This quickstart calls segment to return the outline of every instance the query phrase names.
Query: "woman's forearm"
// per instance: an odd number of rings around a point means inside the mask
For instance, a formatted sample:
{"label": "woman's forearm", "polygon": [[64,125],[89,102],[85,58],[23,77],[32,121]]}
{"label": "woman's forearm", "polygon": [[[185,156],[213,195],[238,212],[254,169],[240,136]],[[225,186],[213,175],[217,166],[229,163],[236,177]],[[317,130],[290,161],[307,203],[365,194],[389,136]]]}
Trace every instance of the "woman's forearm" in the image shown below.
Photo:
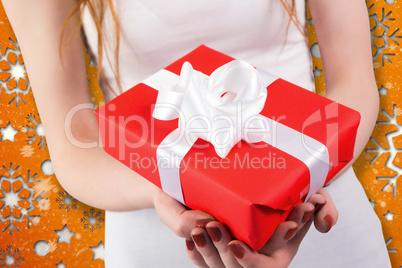
{"label": "woman's forearm", "polygon": [[107,154],[102,148],[97,147],[89,149],[71,148],[64,152],[58,151],[52,153],[52,161],[55,168],[57,177],[62,186],[72,195],[79,200],[87,204],[100,208],[108,210],[131,210],[149,207],[153,207],[152,195],[156,187],[145,179]]}
{"label": "woman's forearm", "polygon": [[378,113],[379,103],[379,98],[374,75],[371,50],[371,41],[369,20],[365,0],[359,0],[352,1],[348,0],[328,1],[316,0],[308,0],[314,24],[319,45],[325,74],[326,96],[331,99],[356,110],[361,114],[361,121],[358,129],[354,152],[354,161],[364,148],[374,127]]}
{"label": "woman's forearm", "polygon": [[[326,96],[331,99],[351,108],[359,112],[361,116],[360,124],[358,128],[354,151],[354,161],[358,157],[365,147],[369,139],[375,125],[378,114],[379,104],[379,99],[377,89],[375,83],[369,80],[364,81],[350,81],[346,83],[341,83],[334,85],[328,92]],[[360,88],[365,90],[356,90],[356,88]]]}
{"label": "woman's forearm", "polygon": [[[134,172],[105,153],[99,145],[91,149],[80,148],[72,144],[65,134],[71,131],[75,138],[82,142],[98,142],[98,126],[92,109],[91,98],[88,87],[86,73],[83,40],[78,28],[68,27],[65,33],[65,37],[62,41],[62,59],[59,53],[60,36],[65,22],[76,4],[75,0],[56,1],[52,0],[4,0],[3,4],[16,35],[23,54],[41,120],[45,131],[50,153],[56,176],[63,187],[75,198],[86,203],[100,208],[112,210],[129,210],[153,206],[152,199],[153,190],[157,188]],[[69,124],[65,125],[66,120],[73,109],[83,104],[90,108],[78,110]]]}

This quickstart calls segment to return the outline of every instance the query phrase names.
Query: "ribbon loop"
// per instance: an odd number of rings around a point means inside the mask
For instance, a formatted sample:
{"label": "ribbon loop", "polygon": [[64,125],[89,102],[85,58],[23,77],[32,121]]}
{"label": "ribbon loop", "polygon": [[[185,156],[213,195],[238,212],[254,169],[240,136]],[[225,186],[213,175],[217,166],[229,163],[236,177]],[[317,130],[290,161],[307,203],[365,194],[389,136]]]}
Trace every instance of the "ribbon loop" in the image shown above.
{"label": "ribbon loop", "polygon": [[[242,139],[248,142],[255,140],[244,136],[245,123],[253,116],[258,116],[264,106],[267,95],[267,89],[257,70],[249,64],[243,61],[238,60],[234,60],[217,69],[209,76],[193,69],[190,63],[186,62],[183,64],[179,81],[176,85],[160,88],[154,112],[154,118],[162,120],[170,120],[179,118],[179,127],[186,132],[191,132],[197,137],[209,141],[215,148],[218,155],[223,158],[227,155],[234,145]],[[198,131],[194,134],[193,129],[209,129],[205,132]],[[205,125],[210,125],[211,129],[205,127]],[[256,140],[261,141],[262,137]]]}

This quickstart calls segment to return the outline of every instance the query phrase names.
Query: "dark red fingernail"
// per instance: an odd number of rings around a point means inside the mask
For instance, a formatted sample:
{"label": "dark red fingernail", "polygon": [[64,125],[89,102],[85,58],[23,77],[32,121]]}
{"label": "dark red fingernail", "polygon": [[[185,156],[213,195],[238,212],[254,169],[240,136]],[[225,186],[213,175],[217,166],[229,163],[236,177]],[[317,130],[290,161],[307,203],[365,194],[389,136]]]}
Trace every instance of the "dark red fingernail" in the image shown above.
{"label": "dark red fingernail", "polygon": [[222,236],[222,234],[219,228],[215,227],[209,227],[205,228],[207,229],[209,235],[214,242],[219,242],[221,240]]}
{"label": "dark red fingernail", "polygon": [[238,244],[236,243],[232,243],[228,245],[229,248],[232,253],[236,258],[241,259],[242,259],[245,253],[244,249]]}
{"label": "dark red fingernail", "polygon": [[195,245],[193,241],[191,240],[186,239],[185,242],[186,242],[186,246],[189,251],[192,251],[194,249]]}
{"label": "dark red fingernail", "polygon": [[331,229],[333,225],[333,220],[332,216],[328,214],[328,216],[327,214],[324,218],[325,223],[326,222],[327,227],[327,231],[328,233]]}
{"label": "dark red fingernail", "polygon": [[206,246],[206,240],[204,236],[202,235],[204,234],[195,234],[197,235],[192,235],[193,240],[197,245],[198,247],[203,248]]}
{"label": "dark red fingernail", "polygon": [[324,206],[327,202],[326,200],[324,203],[320,204],[316,204],[315,207],[315,212],[318,213]]}
{"label": "dark red fingernail", "polygon": [[306,223],[311,217],[313,214],[315,210],[314,208],[312,211],[305,212],[305,213],[302,219],[302,223]]}
{"label": "dark red fingernail", "polygon": [[294,227],[296,228],[293,228],[289,230],[288,231],[284,237],[285,240],[287,240],[294,236],[294,235],[296,232],[298,228],[299,227]]}
{"label": "dark red fingernail", "polygon": [[212,221],[212,219],[203,219],[201,220],[197,220],[195,225],[196,225],[197,228],[205,228],[208,223]]}

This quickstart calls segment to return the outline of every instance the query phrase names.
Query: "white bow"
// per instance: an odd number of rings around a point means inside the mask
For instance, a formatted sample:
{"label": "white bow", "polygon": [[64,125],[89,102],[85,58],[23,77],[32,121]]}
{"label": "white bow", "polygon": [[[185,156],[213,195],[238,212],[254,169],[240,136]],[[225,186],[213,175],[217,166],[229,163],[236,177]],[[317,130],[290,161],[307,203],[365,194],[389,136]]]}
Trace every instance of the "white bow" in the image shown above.
{"label": "white bow", "polygon": [[179,82],[173,86],[165,86],[160,88],[153,116],[160,120],[171,120],[179,118],[178,128],[188,134],[192,139],[200,138],[209,142],[213,145],[217,154],[222,158],[226,157],[230,150],[242,139],[250,143],[260,142],[265,137],[262,130],[266,127],[259,115],[264,106],[267,96],[266,85],[257,70],[245,61],[234,60],[217,69],[209,76],[193,69],[189,62],[185,62],[182,67]]}

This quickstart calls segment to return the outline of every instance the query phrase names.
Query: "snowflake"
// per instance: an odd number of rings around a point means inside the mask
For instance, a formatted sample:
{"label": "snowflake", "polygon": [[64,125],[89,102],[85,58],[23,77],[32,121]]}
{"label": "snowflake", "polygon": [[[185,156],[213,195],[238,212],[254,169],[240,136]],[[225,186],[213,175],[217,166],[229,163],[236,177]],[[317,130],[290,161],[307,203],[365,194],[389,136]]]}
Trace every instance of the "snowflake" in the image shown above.
{"label": "snowflake", "polygon": [[396,176],[384,177],[376,177],[377,180],[387,180],[388,182],[382,189],[381,191],[386,191],[392,184],[393,188],[393,196],[396,197],[397,190],[396,186],[397,180],[402,174],[402,169],[393,163],[397,153],[402,152],[402,148],[396,148],[393,140],[398,137],[401,138],[402,136],[402,127],[397,121],[397,117],[398,113],[396,104],[393,105],[393,117],[384,110],[381,110],[382,114],[389,120],[387,121],[377,121],[377,124],[394,125],[397,129],[397,130],[384,134],[388,145],[388,149],[383,147],[372,137],[369,138],[374,144],[378,148],[370,149],[366,149],[365,152],[375,152],[376,154],[369,164],[373,164],[382,154],[386,153],[390,154],[386,161],[385,166],[396,172]]}
{"label": "snowflake", "polygon": [[84,216],[85,217],[81,218],[81,222],[84,223],[83,228],[86,229],[90,229],[91,232],[95,231],[95,229],[99,229],[103,226],[100,225],[104,222],[104,220],[102,212],[93,208],[91,208],[89,212],[87,211],[84,212]]}
{"label": "snowflake", "polygon": [[[388,245],[392,242],[393,238],[391,237],[387,239],[386,241],[386,245],[388,248]],[[388,249],[386,250],[390,253],[394,253],[398,252],[398,249]]]}
{"label": "snowflake", "polygon": [[58,193],[59,197],[56,200],[57,203],[59,203],[59,209],[63,209],[67,212],[69,212],[71,208],[72,209],[76,209],[77,207],[78,200],[74,198],[66,192],[64,191]]}
{"label": "snowflake", "polygon": [[0,249],[0,267],[20,267],[20,265],[23,261],[24,263],[24,258],[20,256],[21,251],[17,248],[18,249],[12,249],[14,248],[10,245],[8,245],[6,249]]}
{"label": "snowflake", "polygon": [[[16,49],[8,47],[5,50],[5,54],[3,55],[0,53],[0,88],[4,88],[7,94],[11,94],[15,92],[15,97],[8,103],[11,104],[15,102],[16,107],[18,107],[20,102],[26,104],[24,100],[21,98],[20,94],[27,95],[30,89],[30,82],[27,76],[25,67],[19,47],[18,43],[9,38],[9,39]],[[0,50],[1,52],[1,42],[0,44]]]}
{"label": "snowflake", "polygon": [[27,143],[31,145],[33,144],[37,144],[38,148],[42,150],[46,149],[47,144],[46,142],[44,130],[38,114],[34,115],[31,113],[26,117],[29,123],[25,126],[21,128],[21,131],[27,134],[31,134],[31,135],[27,137]]}
{"label": "snowflake", "polygon": [[[391,63],[390,56],[395,56],[395,53],[386,53],[385,50],[390,49],[392,52],[393,48],[390,45],[390,40],[392,40],[395,45],[399,46],[399,44],[396,40],[396,38],[402,38],[402,36],[396,35],[399,31],[399,28],[394,31],[390,34],[390,27],[384,22],[395,21],[395,18],[389,18],[393,11],[389,11],[385,16],[385,10],[386,9],[382,8],[382,16],[381,20],[376,13],[369,15],[369,19],[374,19],[375,26],[370,29],[371,35],[371,43],[375,51],[373,58],[375,62],[380,54],[382,57],[382,66],[384,66],[384,59]],[[368,9],[369,12],[374,5],[373,3]]]}
{"label": "snowflake", "polygon": [[12,236],[13,229],[19,232],[19,230],[14,223],[18,222],[22,222],[25,216],[27,219],[27,227],[29,228],[31,223],[37,224],[37,222],[33,219],[41,216],[39,215],[28,214],[36,208],[34,201],[44,207],[44,204],[40,201],[48,198],[41,197],[44,191],[34,197],[34,189],[28,184],[40,182],[40,181],[34,179],[37,174],[36,173],[31,176],[29,169],[27,173],[27,179],[25,180],[20,176],[14,176],[15,171],[21,166],[17,166],[14,170],[11,162],[9,169],[3,166],[4,170],[8,173],[8,176],[0,176],[0,222],[8,222],[8,225],[3,230],[4,233],[8,228]]}

